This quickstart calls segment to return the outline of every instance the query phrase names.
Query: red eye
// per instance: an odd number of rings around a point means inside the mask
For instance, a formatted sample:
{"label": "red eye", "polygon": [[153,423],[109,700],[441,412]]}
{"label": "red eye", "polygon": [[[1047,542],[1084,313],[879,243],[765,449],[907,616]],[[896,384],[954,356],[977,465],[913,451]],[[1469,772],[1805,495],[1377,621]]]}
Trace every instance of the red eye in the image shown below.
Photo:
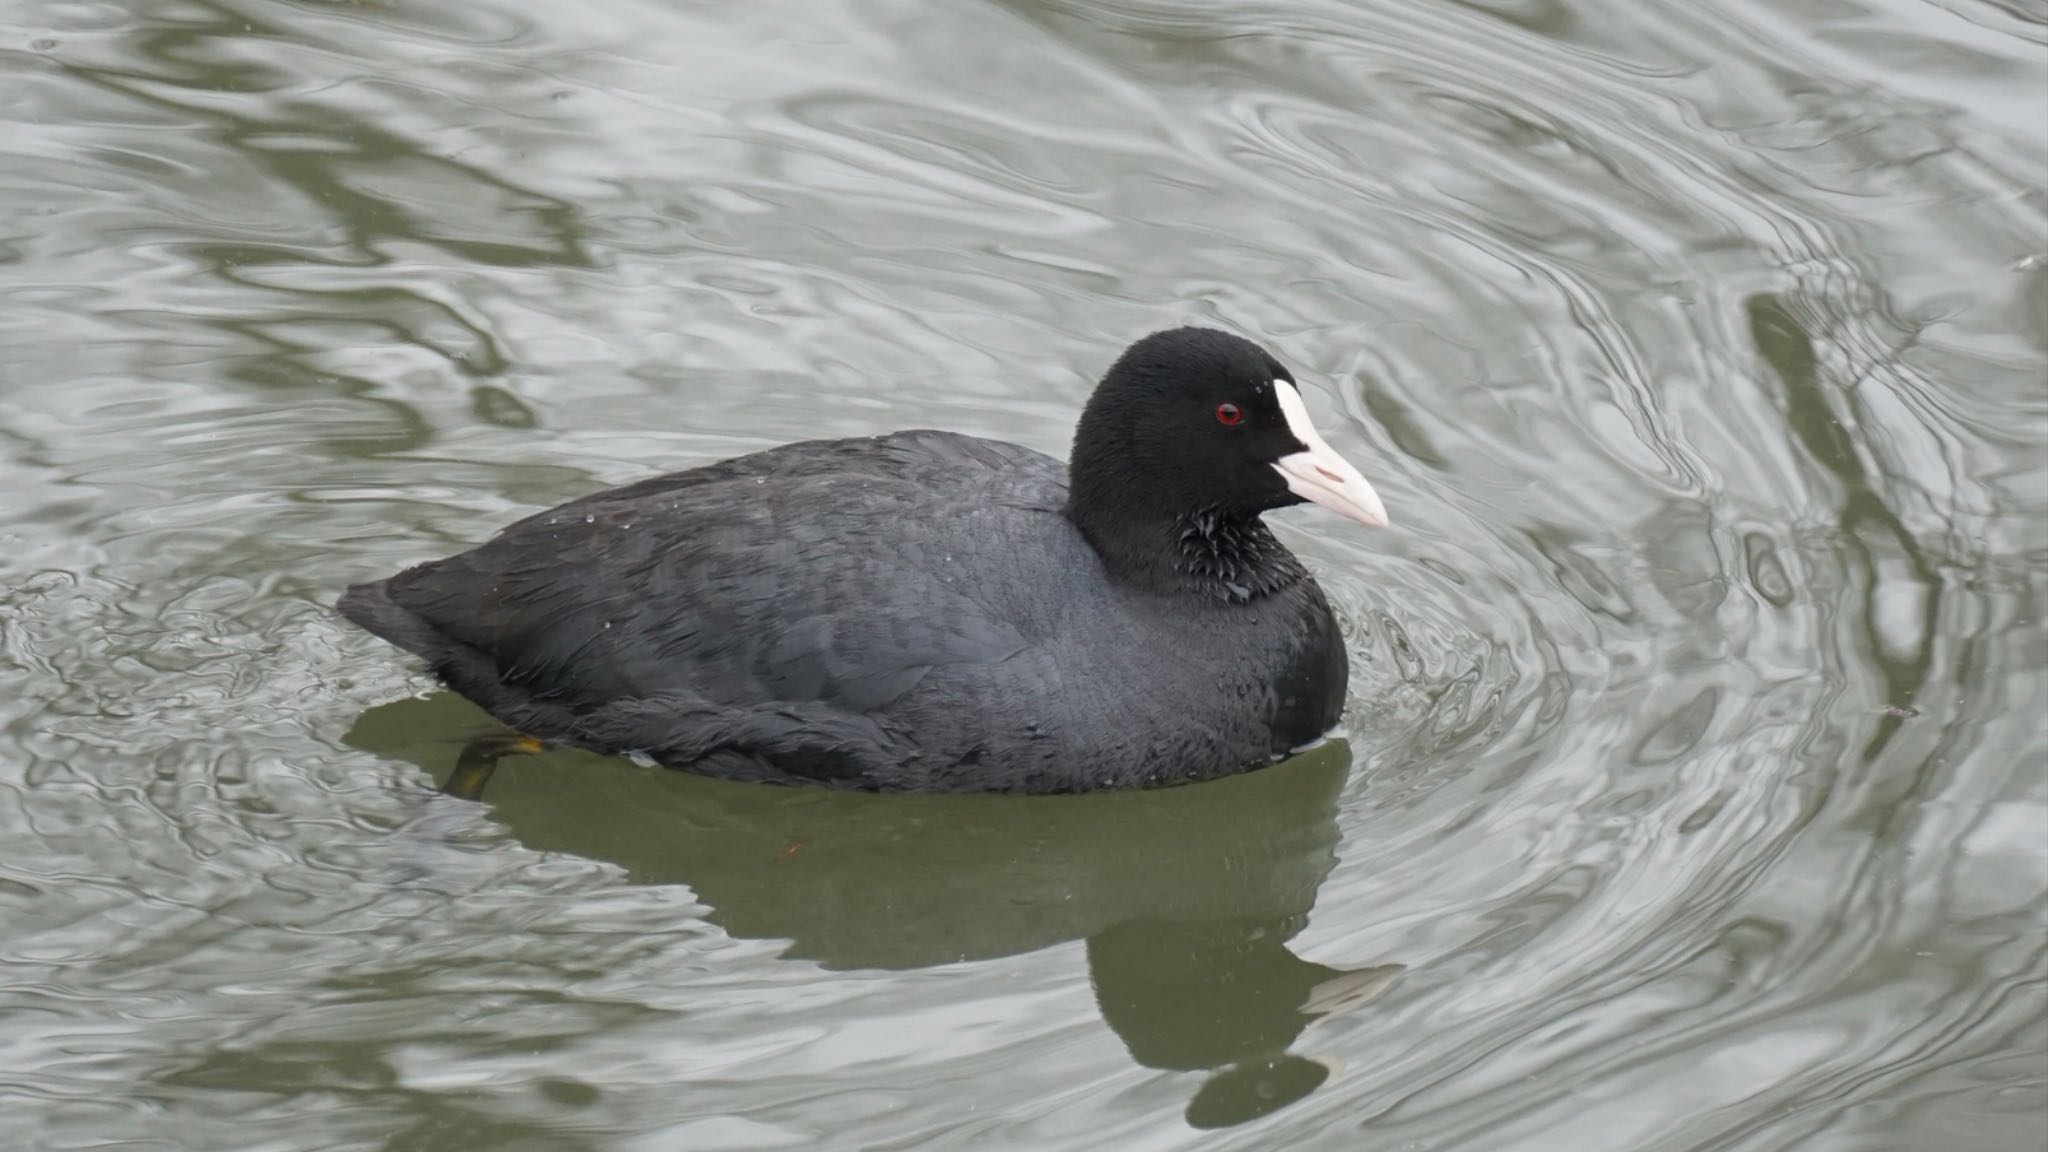
{"label": "red eye", "polygon": [[1215,411],[1217,420],[1223,425],[1232,426],[1239,424],[1244,415],[1238,406],[1227,402],[1218,405]]}

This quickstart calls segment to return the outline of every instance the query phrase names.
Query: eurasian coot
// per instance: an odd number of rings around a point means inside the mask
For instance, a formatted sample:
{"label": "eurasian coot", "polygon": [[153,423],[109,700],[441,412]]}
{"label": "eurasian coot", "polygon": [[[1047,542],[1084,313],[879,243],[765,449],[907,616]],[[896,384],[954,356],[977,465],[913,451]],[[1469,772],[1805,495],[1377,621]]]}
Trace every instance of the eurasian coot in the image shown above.
{"label": "eurasian coot", "polygon": [[1290,372],[1257,344],[1219,331],[1184,327],[1144,337],[1117,359],[1083,410],[1069,466],[1014,444],[937,431],[797,443],[596,493],[521,521],[475,549],[348,589],[338,607],[354,623],[424,658],[446,684],[529,737],[735,778],[913,791],[1075,791],[1184,782],[1257,768],[1319,738],[1338,721],[1347,683],[1347,656],[1330,606],[1310,575],[1259,519],[1264,512],[1309,500],[1370,526],[1387,520],[1373,487],[1315,433]]}

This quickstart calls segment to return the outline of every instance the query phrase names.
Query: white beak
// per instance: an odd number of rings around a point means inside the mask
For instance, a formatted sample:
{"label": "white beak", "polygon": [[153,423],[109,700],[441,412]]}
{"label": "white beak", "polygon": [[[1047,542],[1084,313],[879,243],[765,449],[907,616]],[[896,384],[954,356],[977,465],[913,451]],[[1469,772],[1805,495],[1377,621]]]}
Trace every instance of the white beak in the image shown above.
{"label": "white beak", "polygon": [[1387,527],[1390,521],[1377,493],[1356,468],[1334,452],[1313,428],[1303,398],[1292,383],[1276,379],[1273,384],[1281,410],[1290,431],[1307,450],[1284,456],[1273,463],[1292,493],[1369,527]]}

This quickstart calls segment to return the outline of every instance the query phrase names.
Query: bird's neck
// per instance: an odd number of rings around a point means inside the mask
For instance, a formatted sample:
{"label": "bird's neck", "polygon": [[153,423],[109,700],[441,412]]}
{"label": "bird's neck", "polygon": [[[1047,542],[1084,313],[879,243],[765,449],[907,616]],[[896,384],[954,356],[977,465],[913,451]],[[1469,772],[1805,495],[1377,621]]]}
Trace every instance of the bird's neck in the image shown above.
{"label": "bird's neck", "polygon": [[1256,515],[1233,515],[1211,509],[1180,515],[1146,515],[1125,509],[1095,509],[1072,503],[1066,511],[1117,581],[1156,594],[1191,595],[1239,604],[1261,599],[1301,581],[1307,571]]}

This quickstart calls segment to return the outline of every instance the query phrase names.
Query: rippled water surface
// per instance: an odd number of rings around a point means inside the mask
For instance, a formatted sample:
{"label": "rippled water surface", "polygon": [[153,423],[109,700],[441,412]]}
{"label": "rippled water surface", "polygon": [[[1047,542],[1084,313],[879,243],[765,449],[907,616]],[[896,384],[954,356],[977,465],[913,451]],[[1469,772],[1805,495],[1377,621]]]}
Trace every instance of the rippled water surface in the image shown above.
{"label": "rippled water surface", "polygon": [[[2048,13],[2034,0],[1378,0],[1361,3],[687,3],[682,0],[13,0],[0,9],[0,1135],[7,1149],[829,1149],[2040,1150],[2048,1136]],[[1366,533],[1309,509],[1278,518],[1344,615],[1354,669],[1347,741],[1267,773],[1159,793],[1040,799],[845,796],[735,785],[567,753],[508,763],[482,805],[432,793],[481,716],[328,608],[343,585],[481,540],[512,517],[598,487],[787,440],[932,424],[1061,451],[1092,380],[1131,337],[1188,320],[1252,334],[1294,366],[1331,440],[1376,479],[1397,526]]]}

